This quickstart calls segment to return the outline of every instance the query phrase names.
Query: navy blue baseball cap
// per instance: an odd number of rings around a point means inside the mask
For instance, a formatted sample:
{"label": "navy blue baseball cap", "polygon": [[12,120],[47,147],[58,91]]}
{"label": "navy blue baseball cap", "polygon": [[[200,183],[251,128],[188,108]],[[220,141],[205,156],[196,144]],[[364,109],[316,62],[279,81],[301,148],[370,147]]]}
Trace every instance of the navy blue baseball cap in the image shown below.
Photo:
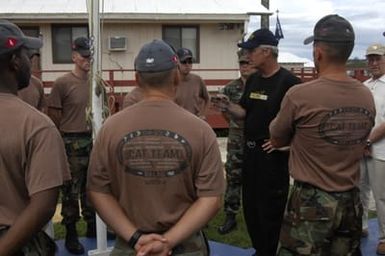
{"label": "navy blue baseball cap", "polygon": [[180,48],[179,50],[178,48],[177,54],[179,58],[180,61],[185,61],[187,59],[193,59],[193,55],[191,50],[186,48]]}
{"label": "navy blue baseball cap", "polygon": [[250,36],[247,41],[242,43],[238,43],[238,47],[245,49],[253,49],[258,47],[261,45],[277,46],[279,42],[272,32],[268,29],[264,28],[262,28],[253,32]]}
{"label": "navy blue baseball cap", "polygon": [[25,36],[18,26],[6,20],[0,20],[0,55],[5,54],[12,52],[22,46],[28,49],[37,49],[41,48],[43,44],[41,39],[38,38]]}
{"label": "navy blue baseball cap", "polygon": [[90,56],[91,52],[90,51],[90,41],[88,38],[84,37],[79,37],[75,39],[72,45],[72,50],[78,52],[81,56],[86,57]]}
{"label": "navy blue baseball cap", "polygon": [[169,70],[175,68],[178,64],[178,58],[175,52],[171,46],[161,40],[153,40],[153,41],[144,45],[139,52],[134,62],[135,70],[141,72],[160,72]]}

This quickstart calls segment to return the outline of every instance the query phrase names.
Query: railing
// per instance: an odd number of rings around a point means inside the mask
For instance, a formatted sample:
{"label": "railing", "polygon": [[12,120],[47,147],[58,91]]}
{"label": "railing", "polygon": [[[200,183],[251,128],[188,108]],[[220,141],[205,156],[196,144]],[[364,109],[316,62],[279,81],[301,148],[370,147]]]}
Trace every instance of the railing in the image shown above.
{"label": "railing", "polygon": [[[110,107],[112,112],[114,113],[122,109],[124,95],[128,92],[135,86],[134,74],[135,70],[131,69],[112,69],[108,70],[103,70],[102,73],[104,79],[110,86],[108,93],[113,99],[113,103]],[[214,94],[218,92],[218,89],[222,87],[233,79],[223,77],[224,72],[237,74],[238,69],[194,69],[193,72],[198,74],[203,73],[208,74],[206,73],[214,74],[215,79],[209,78],[204,79],[210,93]],[[217,129],[224,128],[228,128],[228,123],[223,117],[221,113],[212,108],[209,108],[207,114],[207,121],[212,127]],[[70,71],[68,70],[43,70],[38,72],[34,72],[36,76],[43,78],[43,83],[46,93],[49,93],[50,89],[52,86],[54,79],[45,80],[45,75],[50,74],[53,78]],[[290,68],[290,70],[304,82],[312,80],[318,77],[316,70],[313,68]],[[348,69],[349,75],[361,81],[367,80],[368,76],[366,70],[361,68]]]}

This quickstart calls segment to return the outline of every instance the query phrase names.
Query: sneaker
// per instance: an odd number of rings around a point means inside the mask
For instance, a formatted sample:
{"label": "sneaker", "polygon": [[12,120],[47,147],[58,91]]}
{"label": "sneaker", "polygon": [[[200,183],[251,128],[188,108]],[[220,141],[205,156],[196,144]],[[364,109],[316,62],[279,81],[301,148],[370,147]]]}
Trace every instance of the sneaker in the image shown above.
{"label": "sneaker", "polygon": [[364,238],[368,237],[369,233],[368,234],[368,230],[369,229],[365,228],[362,230],[361,237]]}
{"label": "sneaker", "polygon": [[378,244],[376,253],[379,255],[385,255],[385,242],[379,242],[379,244]]}

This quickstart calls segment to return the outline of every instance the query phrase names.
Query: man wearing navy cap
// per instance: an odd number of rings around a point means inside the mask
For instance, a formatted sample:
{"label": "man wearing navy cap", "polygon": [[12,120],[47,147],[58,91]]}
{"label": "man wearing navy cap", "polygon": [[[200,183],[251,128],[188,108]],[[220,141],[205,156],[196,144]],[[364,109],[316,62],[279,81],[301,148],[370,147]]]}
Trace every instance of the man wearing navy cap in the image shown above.
{"label": "man wearing navy cap", "polygon": [[87,187],[91,199],[99,215],[117,233],[117,239],[111,255],[192,255],[209,256],[208,246],[201,230],[218,211],[221,205],[221,196],[224,192],[225,186],[221,157],[215,134],[207,123],[181,108],[174,102],[175,88],[179,83],[178,57],[172,48],[162,40],[155,40],[142,47],[135,60],[135,77],[138,85],[143,91],[144,99],[110,117],[101,128],[92,150]]}
{"label": "man wearing navy cap", "polygon": [[217,104],[222,110],[239,119],[244,119],[244,134],[245,138],[244,159],[242,174],[242,191],[244,215],[250,238],[257,255],[264,255],[269,256],[274,255],[277,247],[281,223],[286,202],[289,184],[288,163],[288,152],[272,148],[268,141],[270,136],[268,128],[270,123],[279,111],[282,98],[290,87],[301,82],[298,78],[278,64],[278,41],[269,29],[258,29],[246,41],[237,45],[248,51],[249,63],[257,68],[258,72],[250,76],[245,85],[245,91],[240,101],[239,105],[229,102],[227,98],[223,96]]}
{"label": "man wearing navy cap", "polygon": [[55,242],[41,229],[51,219],[55,212],[60,186],[70,178],[64,148],[61,137],[52,121],[40,112],[17,97],[17,91],[28,86],[31,74],[31,64],[29,58],[29,51],[43,47],[40,39],[25,36],[17,26],[5,20],[0,20],[0,113],[1,123],[0,158],[0,255],[55,255]]}
{"label": "man wearing navy cap", "polygon": [[367,145],[367,138],[374,124],[375,106],[370,90],[361,83],[347,75],[346,63],[354,47],[355,34],[350,22],[338,15],[333,14],[324,17],[318,21],[314,28],[313,35],[305,40],[305,44],[313,43],[313,57],[319,78],[290,88],[283,99],[280,111],[270,125],[271,144],[276,147],[290,145],[290,173],[294,181],[288,202],[281,230],[278,255],[348,255],[357,256],[361,255],[360,249],[362,208],[358,186],[360,173],[359,162],[363,155],[365,147],[370,146],[370,140]]}
{"label": "man wearing navy cap", "polygon": [[90,69],[90,46],[88,38],[80,37],[75,39],[72,45],[72,59],[75,65],[72,71],[56,79],[52,88],[48,101],[48,114],[57,126],[63,137],[66,149],[68,161],[70,165],[72,180],[65,183],[62,188],[62,213],[63,218],[62,223],[66,228],[65,246],[70,253],[77,254],[83,254],[84,250],[83,245],[79,242],[76,227],[76,222],[80,220],[79,205],[79,198],[81,202],[82,215],[87,224],[87,237],[96,237],[95,213],[93,209],[86,198],[85,187],[89,157],[92,144],[91,128],[89,124],[86,120],[86,109],[89,103],[89,78],[88,74]]}

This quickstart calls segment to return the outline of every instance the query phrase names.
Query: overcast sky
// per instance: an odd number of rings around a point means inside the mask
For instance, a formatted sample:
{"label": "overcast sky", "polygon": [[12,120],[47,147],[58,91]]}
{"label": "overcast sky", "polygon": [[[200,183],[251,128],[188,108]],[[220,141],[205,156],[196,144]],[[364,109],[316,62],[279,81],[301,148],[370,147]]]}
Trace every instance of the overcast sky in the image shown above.
{"label": "overcast sky", "polygon": [[[289,52],[301,57],[312,59],[311,55],[312,51],[311,45],[303,45],[303,40],[308,36],[312,34],[315,23],[324,16],[330,14],[338,14],[351,22],[355,31],[356,36],[355,45],[351,58],[357,57],[364,58],[366,47],[372,43],[377,42],[385,44],[385,38],[382,34],[385,30],[385,0],[368,0],[364,1],[360,0],[299,0],[292,1],[288,0],[270,0],[270,10],[273,11],[279,10],[279,17],[284,36],[280,41],[279,47],[281,51]],[[274,34],[276,22],[276,13],[270,17],[270,29]],[[259,26],[259,18],[258,21],[252,21],[250,25],[253,30]]]}

